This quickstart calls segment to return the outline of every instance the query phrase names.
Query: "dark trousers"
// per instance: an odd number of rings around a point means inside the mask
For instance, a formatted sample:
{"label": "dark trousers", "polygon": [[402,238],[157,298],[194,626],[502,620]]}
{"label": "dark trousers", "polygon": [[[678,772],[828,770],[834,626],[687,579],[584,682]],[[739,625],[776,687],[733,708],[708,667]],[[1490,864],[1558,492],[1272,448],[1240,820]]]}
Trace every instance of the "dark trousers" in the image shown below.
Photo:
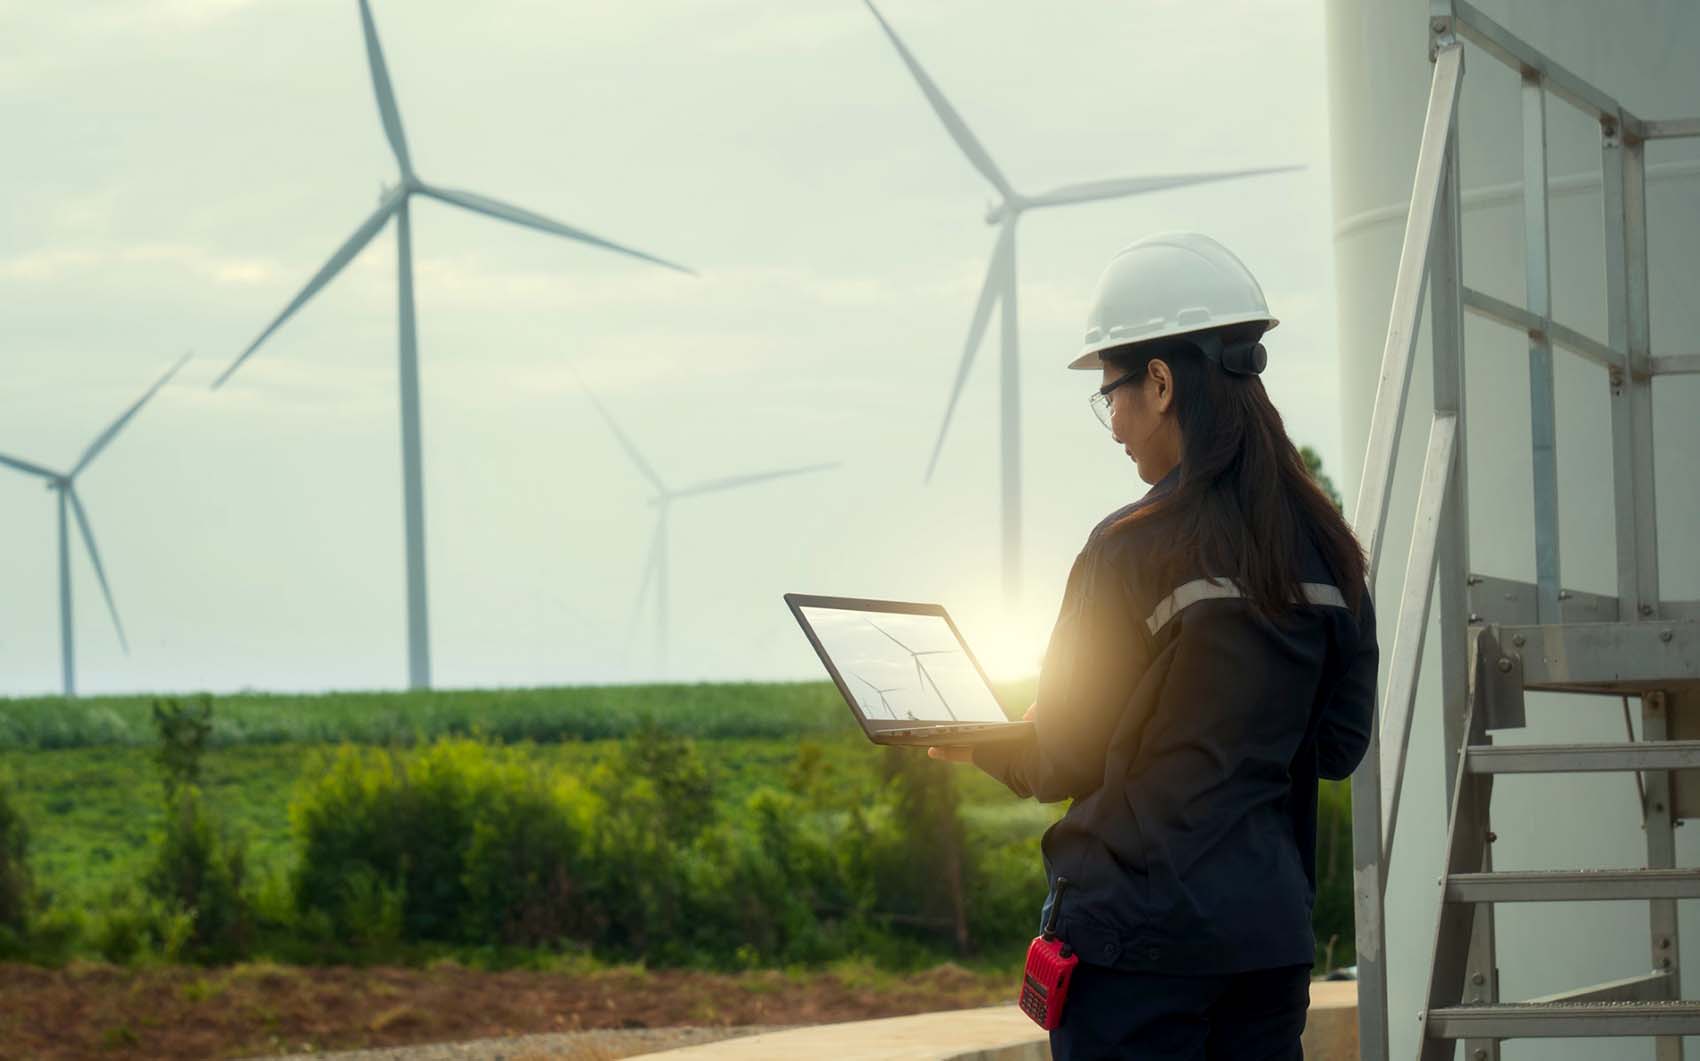
{"label": "dark trousers", "polygon": [[1082,962],[1075,969],[1059,1026],[1050,1033],[1052,1061],[1121,1061],[1302,1061],[1301,1037],[1309,1003],[1310,966],[1298,966],[1218,976],[1183,976],[1121,971]]}

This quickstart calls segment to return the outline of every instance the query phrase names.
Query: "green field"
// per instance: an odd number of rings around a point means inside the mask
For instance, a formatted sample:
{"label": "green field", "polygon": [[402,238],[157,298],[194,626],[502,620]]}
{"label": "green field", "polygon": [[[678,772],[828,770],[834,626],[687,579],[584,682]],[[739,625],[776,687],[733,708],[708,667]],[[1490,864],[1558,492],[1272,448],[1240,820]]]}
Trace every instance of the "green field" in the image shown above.
{"label": "green field", "polygon": [[[837,692],[828,682],[586,686],[556,688],[302,694],[243,693],[217,696],[212,745],[348,742],[367,744],[410,743],[442,736],[482,736],[502,742],[616,739],[630,734],[648,718],[676,734],[699,739],[855,733],[857,728]],[[0,749],[45,749],[151,744],[155,737],[148,710],[153,696],[0,699]],[[1026,707],[1033,683],[1020,681],[999,689],[1015,715]]]}

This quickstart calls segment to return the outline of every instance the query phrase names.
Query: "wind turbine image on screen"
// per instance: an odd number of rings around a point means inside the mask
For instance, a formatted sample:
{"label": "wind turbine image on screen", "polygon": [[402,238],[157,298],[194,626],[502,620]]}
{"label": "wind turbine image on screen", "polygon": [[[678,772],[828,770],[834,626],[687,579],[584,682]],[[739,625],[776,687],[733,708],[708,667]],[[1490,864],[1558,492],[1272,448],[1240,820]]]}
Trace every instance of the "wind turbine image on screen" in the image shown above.
{"label": "wind turbine image on screen", "polygon": [[930,689],[939,704],[945,711],[950,719],[956,721],[956,716],[926,666],[924,658],[930,656],[946,656],[958,654],[957,648],[939,649],[919,651],[913,648],[884,628],[870,619],[868,624],[912,658],[915,668],[917,684]]}
{"label": "wind turbine image on screen", "polygon": [[57,529],[62,679],[64,696],[76,696],[74,630],[70,561],[69,519],[74,518],[98,580],[121,646],[128,653],[128,643],[95,540],[90,520],[76,489],[75,480],[115,438],[145,404],[175,375],[190,356],[186,354],[89,444],[70,470],[62,473],[22,459],[0,454],[0,464],[46,480],[47,489],[57,494]]}
{"label": "wind turbine image on screen", "polygon": [[985,332],[994,303],[1001,306],[1001,432],[1002,577],[1005,602],[1012,602],[1020,596],[1022,561],[1020,398],[1017,303],[1016,225],[1026,210],[1116,199],[1174,188],[1295,170],[1301,166],[1266,167],[1228,171],[1117,178],[1064,185],[1031,196],[1015,188],[871,0],[864,0],[945,128],[971,164],[994,188],[1000,199],[985,215],[986,223],[999,228],[941,424],[923,479],[931,481],[957,404]]}
{"label": "wind turbine image on screen", "polygon": [[431,679],[427,598],[418,366],[409,201],[417,194],[485,216],[598,247],[686,273],[691,269],[562,223],[529,210],[474,193],[428,183],[417,174],[412,163],[392,85],[367,0],[357,0],[371,76],[384,132],[400,170],[400,183],[384,192],[377,209],[353,232],[300,291],[213,383],[218,388],[286,321],[347,266],[393,217],[397,223],[400,381],[407,595],[407,635],[410,688],[429,687]]}
{"label": "wind turbine image on screen", "polygon": [[772,480],[836,468],[839,462],[816,463],[710,480],[678,488],[670,488],[581,378],[581,387],[627,457],[655,491],[649,503],[657,509],[656,522],[634,605],[632,623],[636,622],[652,585],[654,589],[654,611],[657,660],[662,671],[666,669],[670,633],[669,534],[671,507],[674,502],[686,498],[752,486]]}
{"label": "wind turbine image on screen", "polygon": [[[894,720],[898,718],[896,711],[888,698],[889,694],[900,691],[902,686],[879,687],[857,673],[855,678],[872,693],[879,697],[879,702],[887,717]],[[861,705],[865,713],[869,713],[870,703],[858,696],[858,701]],[[906,717],[910,719],[917,719],[912,711],[906,711]]]}

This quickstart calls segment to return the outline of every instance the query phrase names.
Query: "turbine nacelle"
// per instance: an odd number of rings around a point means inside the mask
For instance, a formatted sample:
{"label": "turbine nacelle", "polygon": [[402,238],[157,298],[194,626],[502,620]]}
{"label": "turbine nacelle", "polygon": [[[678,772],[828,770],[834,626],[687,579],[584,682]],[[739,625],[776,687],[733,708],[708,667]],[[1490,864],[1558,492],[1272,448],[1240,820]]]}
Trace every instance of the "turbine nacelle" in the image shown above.
{"label": "turbine nacelle", "polygon": [[1012,195],[999,202],[989,204],[984,215],[985,223],[994,226],[1003,223],[1006,218],[1017,219],[1021,213],[1033,205],[1025,196]]}

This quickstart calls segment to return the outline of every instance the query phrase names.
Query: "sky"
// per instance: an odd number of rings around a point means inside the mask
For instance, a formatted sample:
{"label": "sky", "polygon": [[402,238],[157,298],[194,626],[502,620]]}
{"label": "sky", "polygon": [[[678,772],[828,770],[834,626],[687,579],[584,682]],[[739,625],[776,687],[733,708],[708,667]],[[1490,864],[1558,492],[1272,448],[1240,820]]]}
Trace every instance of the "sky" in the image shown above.
{"label": "sky", "polygon": [[[1034,672],[1071,562],[1093,523],[1146,488],[1086,406],[1096,373],[1069,372],[1095,279],[1117,249],[1161,230],[1202,230],[1231,247],[1259,277],[1276,317],[1265,380],[1294,437],[1340,468],[1321,4],[1311,0],[1147,0],[1134,4],[887,0],[880,8],[1018,188],[1183,171],[1302,164],[1304,171],[1027,214],[1018,234],[1026,590],[1010,604],[1000,590],[996,327],[980,350],[931,484],[922,482],[995,233],[983,220],[993,192],[954,146],[867,9],[855,0],[656,0],[648,4],[373,2],[415,167],[426,180],[497,197],[696,269],[693,277],[417,199],[412,211],[419,332],[432,664],[439,687],[825,677],[780,596],[791,591],[943,602],[994,676]],[[60,469],[185,351],[196,356],[78,480],[131,646],[122,651],[81,544],[71,554],[79,691],[399,688],[407,680],[393,225],[218,391],[209,386],[376,205],[398,174],[378,121],[355,0],[80,0],[64,4],[0,3],[0,425],[0,452]],[[57,691],[60,653],[54,501],[38,481],[0,469],[0,695]],[[650,612],[634,610],[655,516],[648,487],[584,397],[582,378],[670,486],[794,465],[839,461],[835,470],[677,501],[670,515],[671,639],[663,665]]]}

